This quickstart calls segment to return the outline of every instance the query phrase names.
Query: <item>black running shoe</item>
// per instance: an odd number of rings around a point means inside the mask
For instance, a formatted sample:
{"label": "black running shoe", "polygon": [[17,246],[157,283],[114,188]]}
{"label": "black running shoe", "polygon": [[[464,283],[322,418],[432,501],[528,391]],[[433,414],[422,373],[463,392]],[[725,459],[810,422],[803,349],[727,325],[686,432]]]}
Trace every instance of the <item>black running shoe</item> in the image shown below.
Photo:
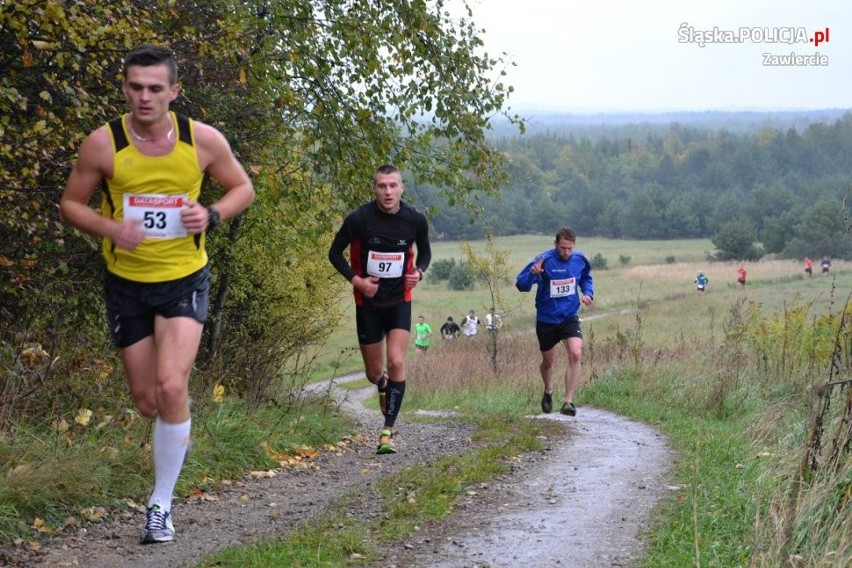
{"label": "black running shoe", "polygon": [[543,413],[552,413],[552,393],[545,392],[541,400],[541,408]]}
{"label": "black running shoe", "polygon": [[576,416],[576,409],[575,405],[571,402],[564,402],[562,407],[560,411],[561,414],[569,416]]}

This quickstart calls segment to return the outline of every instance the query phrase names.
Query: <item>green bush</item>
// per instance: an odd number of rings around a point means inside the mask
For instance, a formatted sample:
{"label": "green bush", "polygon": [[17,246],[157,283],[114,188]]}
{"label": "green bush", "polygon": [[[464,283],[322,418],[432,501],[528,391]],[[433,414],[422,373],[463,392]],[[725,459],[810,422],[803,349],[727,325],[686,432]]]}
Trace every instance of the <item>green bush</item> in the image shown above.
{"label": "green bush", "polygon": [[625,266],[630,263],[631,259],[631,256],[627,255],[619,255],[619,263],[623,266]]}
{"label": "green bush", "polygon": [[600,253],[596,253],[591,260],[592,265],[594,269],[601,270],[608,270],[608,262],[606,258]]}
{"label": "green bush", "polygon": [[464,290],[473,289],[475,280],[475,274],[472,268],[466,263],[460,263],[449,273],[448,285],[451,290]]}
{"label": "green bush", "polygon": [[443,280],[448,280],[453,270],[457,265],[456,261],[453,257],[449,259],[438,259],[431,263],[429,269],[428,274],[430,278],[440,281]]}

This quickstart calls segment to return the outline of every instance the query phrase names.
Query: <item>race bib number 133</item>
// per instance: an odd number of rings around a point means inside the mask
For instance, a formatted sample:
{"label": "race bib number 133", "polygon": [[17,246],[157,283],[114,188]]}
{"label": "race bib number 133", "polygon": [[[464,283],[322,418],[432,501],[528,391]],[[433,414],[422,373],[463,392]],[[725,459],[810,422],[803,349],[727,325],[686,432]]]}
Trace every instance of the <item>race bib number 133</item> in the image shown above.
{"label": "race bib number 133", "polygon": [[569,279],[551,280],[550,283],[550,296],[553,298],[564,297],[575,294],[575,278],[567,278]]}

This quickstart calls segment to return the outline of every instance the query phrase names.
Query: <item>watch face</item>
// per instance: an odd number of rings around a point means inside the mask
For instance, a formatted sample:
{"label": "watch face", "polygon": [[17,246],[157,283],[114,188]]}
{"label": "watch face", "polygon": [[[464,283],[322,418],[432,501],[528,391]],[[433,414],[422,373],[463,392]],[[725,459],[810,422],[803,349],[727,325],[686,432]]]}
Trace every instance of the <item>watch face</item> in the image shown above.
{"label": "watch face", "polygon": [[214,209],[210,208],[208,214],[208,229],[215,227],[220,221],[220,216],[218,212]]}

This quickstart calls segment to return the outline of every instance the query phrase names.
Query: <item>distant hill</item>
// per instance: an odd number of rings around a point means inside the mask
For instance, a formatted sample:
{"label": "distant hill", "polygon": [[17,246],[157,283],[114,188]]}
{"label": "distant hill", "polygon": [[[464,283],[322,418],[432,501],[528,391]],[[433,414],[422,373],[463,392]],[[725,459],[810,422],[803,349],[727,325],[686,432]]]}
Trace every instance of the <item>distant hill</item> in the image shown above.
{"label": "distant hill", "polygon": [[[681,111],[644,113],[636,112],[593,113],[583,114],[555,113],[551,111],[516,111],[526,122],[526,135],[574,136],[580,138],[598,138],[604,136],[611,138],[631,137],[666,130],[673,124],[709,130],[722,130],[739,134],[750,133],[767,127],[777,130],[785,131],[791,128],[800,132],[813,123],[830,123],[849,113],[852,109],[824,109],[820,110],[748,111],[699,111],[693,112]],[[515,137],[519,135],[516,127],[509,125],[505,119],[495,119],[490,136],[497,138]]]}

